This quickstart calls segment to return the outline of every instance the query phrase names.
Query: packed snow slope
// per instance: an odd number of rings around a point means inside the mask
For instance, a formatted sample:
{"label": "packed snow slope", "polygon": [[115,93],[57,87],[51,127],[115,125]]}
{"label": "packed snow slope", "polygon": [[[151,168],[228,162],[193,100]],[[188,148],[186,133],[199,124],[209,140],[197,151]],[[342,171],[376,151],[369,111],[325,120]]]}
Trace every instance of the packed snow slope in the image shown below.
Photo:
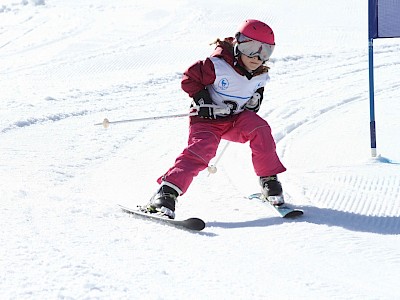
{"label": "packed snow slope", "polygon": [[[367,1],[358,0],[318,1],[231,0],[227,1],[160,1],[52,0],[40,1],[0,0],[0,299],[396,299],[400,293],[398,281],[400,277],[400,98],[400,39],[375,40],[375,88],[378,158],[371,158],[369,140]],[[259,191],[258,180],[253,172],[248,144],[230,144],[220,157],[226,143],[222,141],[217,160],[218,173],[211,175],[203,171],[178,203],[177,218],[201,217],[208,225],[201,233],[188,232],[130,216],[119,210],[117,203],[133,206],[146,203],[157,187],[155,180],[168,169],[186,145],[188,122],[186,117],[111,125],[108,129],[95,125],[106,117],[111,121],[187,113],[190,100],[180,88],[181,73],[195,61],[206,58],[214,48],[208,44],[216,39],[234,35],[239,24],[247,18],[262,19],[274,28],[277,47],[269,64],[271,80],[267,87],[261,114],[271,125],[279,154],[288,170],[280,176],[288,202],[305,210],[305,215],[297,220],[282,220],[260,203],[246,199],[247,195]]]}

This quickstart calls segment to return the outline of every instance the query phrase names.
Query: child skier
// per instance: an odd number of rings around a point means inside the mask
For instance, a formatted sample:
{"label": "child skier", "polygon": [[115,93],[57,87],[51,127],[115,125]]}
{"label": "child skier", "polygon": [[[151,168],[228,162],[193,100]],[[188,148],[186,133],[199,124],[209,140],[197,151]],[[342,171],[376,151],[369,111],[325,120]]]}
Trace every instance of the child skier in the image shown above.
{"label": "child skier", "polygon": [[257,20],[247,20],[240,25],[235,37],[226,38],[222,41],[217,39],[215,52],[203,61],[198,61],[187,69],[184,73],[181,84],[183,90],[193,99],[192,110],[197,112],[197,116],[190,117],[188,145],[177,158],[173,166],[162,176],[157,180],[160,185],[159,189],[144,209],[151,213],[160,213],[173,219],[175,215],[175,203],[179,195],[183,195],[187,190],[193,179],[198,173],[206,168],[211,159],[215,156],[221,139],[242,143],[249,142],[252,153],[252,161],[255,172],[259,179],[263,194],[271,202],[276,205],[284,204],[281,185],[276,176],[286,170],[277,156],[275,143],[272,136],[270,127],[266,121],[256,114],[260,107],[263,97],[264,86],[269,79],[268,68],[265,64],[273,52],[275,44],[273,30],[266,24]]}

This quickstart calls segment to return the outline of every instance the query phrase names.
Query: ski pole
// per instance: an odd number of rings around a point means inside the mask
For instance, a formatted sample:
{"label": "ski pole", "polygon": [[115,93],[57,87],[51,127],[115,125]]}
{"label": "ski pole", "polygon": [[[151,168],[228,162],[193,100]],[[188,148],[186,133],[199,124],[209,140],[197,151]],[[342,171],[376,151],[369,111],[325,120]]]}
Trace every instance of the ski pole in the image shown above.
{"label": "ski pole", "polygon": [[133,119],[129,119],[113,121],[110,121],[106,118],[104,119],[102,123],[98,123],[94,124],[95,126],[99,125],[103,125],[104,128],[108,128],[110,124],[115,124],[132,122],[143,121],[152,120],[156,120],[172,118],[177,118],[182,117],[193,116],[197,115],[197,112],[193,112],[195,113],[189,113],[172,115],[156,116],[143,118]]}
{"label": "ski pole", "polygon": [[[132,122],[143,121],[152,120],[156,120],[174,118],[193,116],[199,115],[198,114],[199,108],[200,107],[196,106],[192,108],[195,110],[190,113],[172,115],[156,116],[143,118],[135,119],[128,119],[124,120],[110,121],[106,118],[104,119],[102,123],[98,123],[94,124],[95,126],[99,125],[103,125],[104,128],[108,128],[110,124],[114,124]],[[205,106],[210,107],[214,107],[214,113],[219,114],[229,114],[231,109],[227,108],[222,108],[215,105],[202,105]]]}
{"label": "ski pole", "polygon": [[211,165],[207,167],[208,173],[209,171],[208,177],[211,174],[215,174],[217,172],[217,168],[216,166],[219,161],[224,153],[228,147],[230,143],[229,140],[225,145],[221,152],[217,158],[214,164]]}

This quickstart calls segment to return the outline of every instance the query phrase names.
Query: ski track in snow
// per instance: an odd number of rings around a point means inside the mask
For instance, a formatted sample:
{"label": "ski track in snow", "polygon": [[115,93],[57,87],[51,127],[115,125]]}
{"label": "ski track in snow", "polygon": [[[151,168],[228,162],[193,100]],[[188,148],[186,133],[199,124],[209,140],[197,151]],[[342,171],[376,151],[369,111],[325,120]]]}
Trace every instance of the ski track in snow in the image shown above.
{"label": "ski track in snow", "polygon": [[[1,92],[0,127],[0,243],[0,299],[140,299],[185,299],[194,297],[216,299],[391,299],[398,297],[400,213],[400,165],[398,133],[400,126],[397,114],[400,104],[397,100],[400,85],[394,78],[399,78],[398,41],[376,42],[375,59],[378,145],[384,156],[369,160],[368,68],[366,40],[360,33],[365,30],[366,4],[361,1],[328,3],[324,13],[313,15],[311,7],[321,2],[314,0],[302,5],[295,2],[255,1],[254,6],[239,1],[219,2],[189,3],[177,0],[173,3],[84,1],[45,1],[44,5],[5,0],[0,2],[0,85]],[[95,125],[106,117],[111,121],[188,112],[190,100],[180,89],[180,80],[184,69],[197,60],[205,58],[213,49],[206,45],[215,38],[227,36],[245,15],[267,20],[277,32],[278,45],[270,64],[271,77],[260,114],[270,122],[279,154],[289,170],[280,175],[287,201],[305,210],[305,216],[294,221],[277,218],[261,204],[246,199],[247,195],[259,191],[257,179],[253,173],[248,145],[230,144],[217,166],[216,175],[201,172],[177,206],[178,217],[196,216],[208,222],[204,233],[191,233],[130,217],[117,209],[117,203],[133,206],[147,201],[156,188],[155,179],[168,169],[186,144],[188,122],[186,118],[119,124],[106,129]],[[225,145],[223,141],[214,163]]]}

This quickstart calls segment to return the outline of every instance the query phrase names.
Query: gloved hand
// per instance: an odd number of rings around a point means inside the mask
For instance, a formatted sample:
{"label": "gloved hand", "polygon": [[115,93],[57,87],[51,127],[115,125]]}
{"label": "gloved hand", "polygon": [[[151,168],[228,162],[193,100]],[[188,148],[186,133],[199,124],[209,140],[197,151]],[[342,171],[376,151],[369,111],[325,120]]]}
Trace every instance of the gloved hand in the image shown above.
{"label": "gloved hand", "polygon": [[259,110],[262,102],[263,96],[263,88],[259,88],[254,94],[250,100],[246,103],[245,107],[247,110],[251,110],[257,113]]}
{"label": "gloved hand", "polygon": [[212,101],[208,91],[205,89],[194,95],[193,99],[198,109],[197,111],[198,113],[197,115],[203,118],[213,119],[217,119],[214,111],[215,105],[212,104]]}
{"label": "gloved hand", "polygon": [[204,106],[200,105],[199,108],[198,112],[198,116],[199,116],[203,118],[212,119],[216,119],[216,117],[214,113],[214,108],[212,107]]}

